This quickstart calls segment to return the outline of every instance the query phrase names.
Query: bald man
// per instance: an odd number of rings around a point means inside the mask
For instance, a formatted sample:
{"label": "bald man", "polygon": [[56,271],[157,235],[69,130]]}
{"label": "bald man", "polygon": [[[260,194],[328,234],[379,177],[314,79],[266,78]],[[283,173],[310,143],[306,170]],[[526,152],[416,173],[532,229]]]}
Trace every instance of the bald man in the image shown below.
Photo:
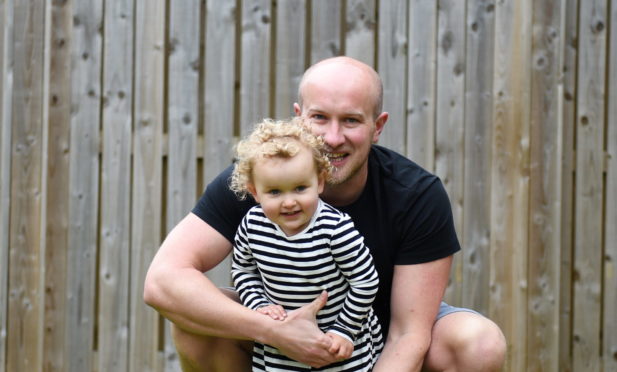
{"label": "bald man", "polygon": [[[405,157],[376,144],[388,118],[388,113],[382,111],[382,85],[380,77],[370,66],[348,57],[335,57],[318,62],[306,71],[300,83],[295,113],[310,121],[312,132],[324,138],[334,173],[321,195],[323,200],[350,215],[371,251],[380,279],[380,287],[374,306],[387,342],[373,371],[499,371],[504,363],[506,344],[502,332],[495,323],[472,310],[452,307],[442,302],[453,256],[460,248],[454,228],[450,203],[440,180]],[[234,290],[217,288],[203,273],[213,268],[231,252],[234,234],[244,214],[256,203],[252,200],[238,200],[228,186],[231,166],[210,184],[194,208],[168,235],[154,258],[146,278],[144,300],[173,323],[174,340],[184,371],[250,371],[253,340],[274,346],[291,358],[315,367],[323,367],[338,360],[328,352],[329,340],[316,325],[315,316],[328,299],[323,295],[292,313],[283,321],[277,321],[242,306]]]}

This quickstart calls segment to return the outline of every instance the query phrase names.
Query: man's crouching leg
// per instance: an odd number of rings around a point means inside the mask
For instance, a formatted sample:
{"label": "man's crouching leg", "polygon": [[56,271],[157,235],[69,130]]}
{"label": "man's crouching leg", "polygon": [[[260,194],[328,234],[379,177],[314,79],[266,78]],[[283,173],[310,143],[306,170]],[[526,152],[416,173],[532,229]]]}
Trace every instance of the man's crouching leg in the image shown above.
{"label": "man's crouching leg", "polygon": [[203,336],[187,332],[172,324],[172,334],[183,372],[251,371],[251,362],[252,342],[250,341]]}
{"label": "man's crouching leg", "polygon": [[[183,372],[208,372],[251,371],[251,361],[253,342],[245,340],[230,339],[199,335],[188,332],[176,326],[172,322],[172,334],[174,342]],[[238,301],[237,295],[234,291],[226,289],[221,289],[227,296]]]}
{"label": "man's crouching leg", "polygon": [[496,324],[490,320],[478,314],[467,312],[456,312],[447,315],[437,321],[433,327],[431,344],[425,359],[423,371],[435,371],[464,372],[468,371],[485,372],[500,371],[504,365],[506,353],[506,341],[504,335]]}

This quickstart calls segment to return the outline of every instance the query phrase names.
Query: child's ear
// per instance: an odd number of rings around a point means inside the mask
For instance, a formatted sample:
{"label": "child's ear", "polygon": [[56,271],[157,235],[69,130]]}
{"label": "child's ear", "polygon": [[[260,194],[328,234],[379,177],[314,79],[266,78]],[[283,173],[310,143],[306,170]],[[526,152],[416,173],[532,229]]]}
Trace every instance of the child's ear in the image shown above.
{"label": "child's ear", "polygon": [[318,194],[321,194],[324,190],[326,178],[326,174],[325,172],[321,172],[318,176]]}
{"label": "child's ear", "polygon": [[256,190],[255,186],[251,182],[247,183],[247,189],[257,203],[259,203],[259,201]]}

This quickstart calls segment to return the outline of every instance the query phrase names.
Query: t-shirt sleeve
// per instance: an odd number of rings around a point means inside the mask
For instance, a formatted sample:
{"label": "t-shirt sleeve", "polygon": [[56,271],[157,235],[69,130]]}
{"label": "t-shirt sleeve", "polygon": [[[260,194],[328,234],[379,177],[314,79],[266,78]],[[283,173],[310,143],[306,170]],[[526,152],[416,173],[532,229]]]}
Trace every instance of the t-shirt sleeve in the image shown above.
{"label": "t-shirt sleeve", "polygon": [[412,201],[413,206],[402,213],[401,225],[403,242],[395,260],[395,264],[415,264],[428,262],[449,256],[460,250],[460,246],[455,230],[450,201],[441,181],[436,177],[430,177],[424,180],[424,184]]}
{"label": "t-shirt sleeve", "polygon": [[192,212],[203,220],[229,240],[229,242],[233,242],[236,231],[242,219],[246,213],[255,203],[249,194],[245,200],[239,200],[235,193],[229,187],[229,180],[234,166],[230,166],[215,178],[208,186],[192,210]]}

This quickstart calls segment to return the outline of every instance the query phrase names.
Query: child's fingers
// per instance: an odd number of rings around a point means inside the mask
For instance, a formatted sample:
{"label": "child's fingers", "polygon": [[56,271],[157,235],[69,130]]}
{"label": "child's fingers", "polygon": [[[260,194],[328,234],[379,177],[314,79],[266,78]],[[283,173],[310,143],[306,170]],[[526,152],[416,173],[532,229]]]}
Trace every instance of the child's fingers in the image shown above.
{"label": "child's fingers", "polygon": [[276,315],[280,317],[281,320],[286,318],[287,314],[285,310],[282,306],[278,305],[274,306],[273,305],[273,310]]}
{"label": "child's fingers", "polygon": [[284,320],[287,316],[285,311],[283,307],[279,305],[269,305],[257,309],[257,311],[265,315],[269,315],[272,319],[277,320]]}
{"label": "child's fingers", "polygon": [[350,342],[345,342],[345,344],[341,346],[341,348],[339,350],[339,357],[343,359],[346,359],[350,358],[353,352],[353,344]]}
{"label": "child's fingers", "polygon": [[336,356],[338,356],[340,348],[340,344],[335,340],[331,340],[333,341],[328,351],[332,354]]}

